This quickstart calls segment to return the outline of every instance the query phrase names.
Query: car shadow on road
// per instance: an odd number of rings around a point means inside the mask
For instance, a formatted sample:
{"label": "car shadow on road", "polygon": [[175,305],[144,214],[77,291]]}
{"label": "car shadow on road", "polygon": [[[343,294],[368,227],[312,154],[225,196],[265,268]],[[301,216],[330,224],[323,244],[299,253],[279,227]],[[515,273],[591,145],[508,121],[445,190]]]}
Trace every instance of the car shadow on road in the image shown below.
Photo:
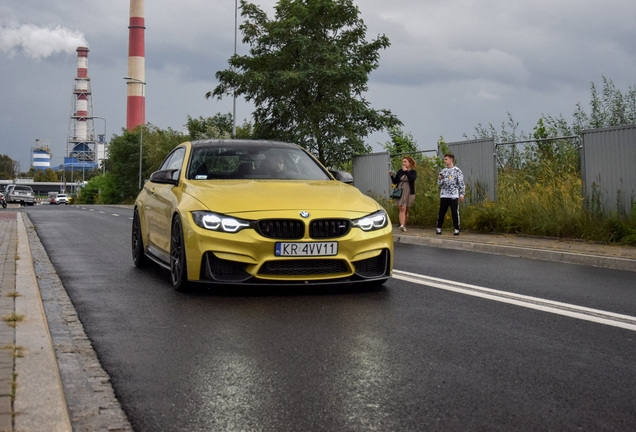
{"label": "car shadow on road", "polygon": [[194,284],[182,293],[189,296],[244,297],[282,297],[305,296],[324,296],[347,295],[357,295],[386,292],[386,288],[381,285],[349,284],[336,286],[332,285],[287,286],[281,285],[246,286],[206,284]]}
{"label": "car shadow on road", "polygon": [[[278,297],[311,296],[357,295],[386,292],[386,287],[380,284],[366,283],[356,282],[358,283],[327,284],[309,283],[302,285],[285,285],[255,284],[251,285],[208,283],[191,283],[187,289],[178,291],[178,293],[187,296],[195,297],[199,296],[204,297]],[[172,289],[169,271],[162,268],[158,272],[156,266],[137,270],[147,274],[143,276],[152,278],[154,285],[159,285],[168,289]]]}

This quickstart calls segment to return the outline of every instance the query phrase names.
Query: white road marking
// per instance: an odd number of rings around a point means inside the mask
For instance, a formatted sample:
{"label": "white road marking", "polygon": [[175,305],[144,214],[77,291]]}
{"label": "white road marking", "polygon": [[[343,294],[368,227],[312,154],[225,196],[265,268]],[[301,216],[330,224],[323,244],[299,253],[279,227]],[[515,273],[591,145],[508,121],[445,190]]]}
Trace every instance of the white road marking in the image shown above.
{"label": "white road marking", "polygon": [[114,216],[119,216],[119,214],[111,214]]}
{"label": "white road marking", "polygon": [[636,317],[625,315],[564,303],[523,295],[457,282],[422,275],[398,270],[393,270],[394,278],[418,284],[474,296],[515,305],[570,317],[636,331]]}

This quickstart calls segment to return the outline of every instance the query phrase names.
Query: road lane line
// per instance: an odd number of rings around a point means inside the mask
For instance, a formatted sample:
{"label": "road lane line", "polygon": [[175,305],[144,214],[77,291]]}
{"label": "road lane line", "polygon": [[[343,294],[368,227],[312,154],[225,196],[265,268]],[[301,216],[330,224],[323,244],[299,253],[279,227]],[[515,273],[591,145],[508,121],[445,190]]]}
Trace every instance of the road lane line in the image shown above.
{"label": "road lane line", "polygon": [[112,214],[112,216],[117,216],[118,218],[119,214]]}
{"label": "road lane line", "polygon": [[398,270],[394,270],[393,274],[394,278],[418,284],[460,293],[547,312],[631,330],[636,332],[636,317],[625,315],[559,302],[528,296],[457,282],[422,275]]}

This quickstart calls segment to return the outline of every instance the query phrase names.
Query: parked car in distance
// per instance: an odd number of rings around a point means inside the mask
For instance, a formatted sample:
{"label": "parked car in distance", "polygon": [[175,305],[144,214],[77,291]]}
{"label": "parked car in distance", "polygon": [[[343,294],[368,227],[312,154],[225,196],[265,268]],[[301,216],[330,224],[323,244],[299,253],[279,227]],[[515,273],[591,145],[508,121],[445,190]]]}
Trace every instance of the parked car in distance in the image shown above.
{"label": "parked car in distance", "polygon": [[34,192],[30,186],[23,185],[17,184],[7,185],[5,196],[6,203],[19,203],[22,205],[28,205],[33,206],[35,202]]}
{"label": "parked car in distance", "polygon": [[393,265],[393,240],[392,227],[387,213],[377,202],[354,187],[337,180],[309,152],[294,144],[269,141],[243,140],[202,140],[180,144],[168,155],[158,170],[152,174],[135,201],[132,228],[132,252],[134,264],[139,268],[148,264],[150,260],[170,270],[172,284],[175,289],[185,289],[192,283],[261,286],[267,285],[300,287],[348,284],[380,285],[391,277]]}
{"label": "parked car in distance", "polygon": [[57,194],[54,199],[56,205],[64,204],[67,205],[69,204],[69,200],[66,194]]}

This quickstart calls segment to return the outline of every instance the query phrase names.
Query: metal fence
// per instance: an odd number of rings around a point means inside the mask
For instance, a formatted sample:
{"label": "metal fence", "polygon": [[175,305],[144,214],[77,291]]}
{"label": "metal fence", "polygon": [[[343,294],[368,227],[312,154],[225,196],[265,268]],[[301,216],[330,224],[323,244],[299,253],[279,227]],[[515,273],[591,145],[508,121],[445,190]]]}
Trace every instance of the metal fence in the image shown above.
{"label": "metal fence", "polygon": [[356,156],[353,159],[353,170],[354,186],[365,194],[377,199],[388,199],[391,188],[391,181],[388,174],[390,167],[390,155],[387,151]]}
{"label": "metal fence", "polygon": [[[629,215],[636,201],[636,125],[623,126],[582,131],[581,136],[572,136],[501,143],[495,144],[494,138],[447,143],[450,152],[455,155],[455,163],[463,172],[466,184],[471,191],[470,204],[480,203],[485,199],[497,201],[498,164],[497,155],[499,146],[513,146],[512,157],[518,159],[513,152],[516,145],[536,144],[543,141],[552,141],[566,143],[574,141],[580,149],[580,159],[582,182],[582,196],[590,210],[604,213],[617,212],[623,215]],[[388,174],[391,154],[385,152],[357,156],[353,158],[354,185],[364,193],[375,198],[388,198],[391,186]],[[508,166],[507,162],[502,164]]]}
{"label": "metal fence", "polygon": [[616,212],[629,215],[636,200],[636,125],[629,125],[599,129],[582,131],[581,171],[583,187],[583,194],[587,207],[592,210],[604,213]]}
{"label": "metal fence", "polygon": [[467,188],[471,191],[467,203],[473,204],[483,202],[485,198],[491,201],[497,201],[497,170],[494,138],[472,140],[459,142],[447,143],[450,153],[455,156],[455,165],[459,167],[462,171]]}

